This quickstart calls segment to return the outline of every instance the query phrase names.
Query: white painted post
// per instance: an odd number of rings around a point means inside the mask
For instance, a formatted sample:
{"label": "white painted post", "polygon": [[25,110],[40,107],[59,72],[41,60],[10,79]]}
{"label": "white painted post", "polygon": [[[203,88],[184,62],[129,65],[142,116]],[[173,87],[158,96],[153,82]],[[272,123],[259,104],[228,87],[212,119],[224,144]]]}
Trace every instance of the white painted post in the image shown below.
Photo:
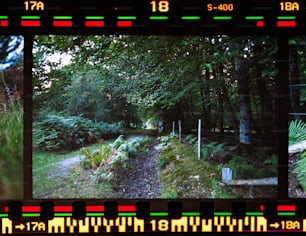
{"label": "white painted post", "polygon": [[198,122],[198,160],[200,160],[201,152],[201,119],[199,119]]}
{"label": "white painted post", "polygon": [[173,121],[172,126],[172,135],[176,134],[175,133],[175,121]]}
{"label": "white painted post", "polygon": [[178,123],[179,127],[179,141],[181,144],[181,122],[179,119]]}
{"label": "white painted post", "polygon": [[232,170],[229,168],[222,168],[222,182],[228,182],[232,181]]}

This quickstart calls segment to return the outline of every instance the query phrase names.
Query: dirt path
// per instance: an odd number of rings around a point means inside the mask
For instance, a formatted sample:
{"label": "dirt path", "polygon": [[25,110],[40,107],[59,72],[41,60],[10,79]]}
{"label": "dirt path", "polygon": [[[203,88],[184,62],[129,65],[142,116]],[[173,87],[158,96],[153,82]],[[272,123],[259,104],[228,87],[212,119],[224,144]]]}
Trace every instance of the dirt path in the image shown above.
{"label": "dirt path", "polygon": [[76,157],[71,157],[66,159],[62,161],[57,162],[53,164],[54,166],[55,164],[56,168],[53,172],[52,171],[48,177],[50,178],[55,177],[66,175],[69,171],[69,169],[73,167],[75,165],[79,163],[83,157],[84,156],[74,156]]}
{"label": "dirt path", "polygon": [[[158,165],[159,152],[154,148],[157,144],[156,138],[152,140],[154,141],[149,146],[149,151],[148,155],[140,154],[135,157],[131,157],[128,161],[128,168],[121,171],[115,174],[115,180],[113,184],[115,192],[117,193],[117,198],[134,199],[146,199],[159,198],[161,189],[160,182]],[[48,178],[68,177],[70,169],[80,170],[80,162],[83,157],[78,155],[52,164],[56,168],[52,168],[52,172],[48,176]],[[131,135],[126,139],[132,139],[141,135]],[[93,174],[85,170],[86,176],[88,172],[88,176]]]}
{"label": "dirt path", "polygon": [[150,146],[148,155],[142,154],[128,160],[129,168],[124,170],[118,175],[116,176],[117,180],[115,189],[116,189],[118,198],[133,199],[146,199],[159,198],[161,189],[160,185],[159,170],[157,165],[159,156],[158,151],[153,147],[158,143],[155,139]]}

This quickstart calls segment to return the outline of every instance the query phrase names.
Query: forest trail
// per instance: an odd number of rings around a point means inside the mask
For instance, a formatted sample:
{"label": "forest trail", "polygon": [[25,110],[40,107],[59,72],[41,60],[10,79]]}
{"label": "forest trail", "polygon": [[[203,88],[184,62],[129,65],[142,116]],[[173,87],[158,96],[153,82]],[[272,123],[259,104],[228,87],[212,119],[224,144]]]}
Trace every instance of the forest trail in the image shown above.
{"label": "forest trail", "polygon": [[80,162],[83,157],[84,156],[74,156],[61,161],[57,162],[52,165],[55,165],[57,167],[54,171],[50,173],[48,177],[50,178],[55,177],[62,176],[68,174],[70,168],[71,168],[75,165],[80,163]]}
{"label": "forest trail", "polygon": [[159,170],[157,165],[159,157],[159,153],[155,148],[157,142],[155,138],[154,141],[149,145],[149,154],[140,154],[135,157],[128,160],[128,168],[123,170],[121,173],[116,175],[116,186],[117,198],[132,199],[146,199],[159,198],[161,189],[160,182]]}
{"label": "forest trail", "polygon": [[[115,174],[114,188],[115,192],[117,198],[134,199],[139,198],[147,199],[158,198],[160,194],[161,187],[160,186],[159,169],[157,165],[159,157],[159,154],[155,147],[157,144],[156,138],[153,138],[152,144],[149,144],[149,152],[146,154],[139,154],[135,157],[130,158],[127,162],[128,167]],[[78,169],[83,156],[77,155],[66,159],[52,164],[55,168],[52,170],[48,176],[48,178],[52,178],[63,177],[69,175],[69,170],[74,168]],[[130,135],[125,138],[129,140],[143,135]]]}

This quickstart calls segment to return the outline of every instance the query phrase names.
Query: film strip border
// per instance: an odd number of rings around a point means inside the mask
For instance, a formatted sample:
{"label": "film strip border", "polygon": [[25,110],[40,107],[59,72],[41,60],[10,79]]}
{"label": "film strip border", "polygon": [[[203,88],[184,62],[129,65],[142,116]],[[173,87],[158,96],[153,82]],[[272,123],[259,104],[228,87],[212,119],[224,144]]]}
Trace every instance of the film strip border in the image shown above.
{"label": "film strip border", "polygon": [[199,29],[216,29],[229,27],[244,31],[259,29],[266,29],[271,30],[271,32],[285,29],[304,30],[306,19],[302,18],[302,19],[294,15],[280,15],[275,17],[275,19],[269,19],[263,15],[247,15],[242,18],[244,19],[235,19],[235,16],[225,15],[221,15],[211,16],[210,19],[204,20],[200,15],[187,15],[181,16],[179,22],[171,22],[168,15],[158,16],[150,16],[145,22],[138,20],[136,15],[121,15],[109,19],[105,16],[95,13],[97,14],[87,15],[81,18],[79,16],[67,15],[55,15],[51,17],[47,17],[44,15],[24,15],[11,17],[7,15],[0,15],[0,32],[9,29],[19,31],[31,29],[34,33],[40,33],[40,30],[46,30],[46,32],[50,32],[61,29],[66,30],[76,30],[81,29],[86,31],[112,28],[117,29],[128,28],[140,30],[153,30],[157,25],[179,30],[189,27],[196,27]]}
{"label": "film strip border", "polygon": [[126,1],[98,1],[94,0],[86,1],[60,1],[56,0],[50,1],[38,0],[26,1],[11,1],[0,10],[0,32],[11,30],[19,32],[26,32],[30,29],[34,33],[52,33],[58,30],[67,31],[70,33],[78,32],[83,33],[97,31],[110,31],[113,29],[135,29],[139,32],[145,32],[165,28],[165,32],[170,29],[175,32],[186,33],[190,32],[197,33],[202,30],[209,32],[220,30],[227,33],[237,29],[238,33],[259,32],[272,33],[287,30],[294,33],[305,32],[305,24],[306,18],[305,13],[306,7],[304,1],[280,1],[274,0],[260,1],[251,0],[246,2],[242,0],[228,1],[201,1],[197,0],[183,1],[178,0],[174,1],[168,0]]}
{"label": "film strip border", "polygon": [[115,201],[106,202],[102,205],[88,205],[83,201],[77,201],[72,203],[72,205],[56,205],[51,201],[40,202],[40,205],[24,206],[19,202],[11,202],[3,208],[3,213],[0,212],[1,234],[28,233],[64,233],[68,234],[83,233],[94,233],[159,232],[226,232],[306,232],[306,202],[302,201],[295,204],[289,204],[271,201],[267,201],[258,205],[257,210],[248,210],[247,202],[237,201],[233,201],[231,205],[231,211],[216,211],[213,202],[205,201],[199,202],[199,207],[197,211],[185,211],[183,202],[176,201],[168,201],[166,211],[150,211],[150,201],[140,201],[133,205],[120,205]]}

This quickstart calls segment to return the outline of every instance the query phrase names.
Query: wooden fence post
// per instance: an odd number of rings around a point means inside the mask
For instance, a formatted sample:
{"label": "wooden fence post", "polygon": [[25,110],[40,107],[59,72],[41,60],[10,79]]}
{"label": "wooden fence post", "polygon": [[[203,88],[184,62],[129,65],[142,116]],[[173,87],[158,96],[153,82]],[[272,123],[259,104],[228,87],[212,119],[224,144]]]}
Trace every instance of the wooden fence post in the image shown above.
{"label": "wooden fence post", "polygon": [[181,144],[181,122],[179,119],[178,123],[179,129],[179,141]]}
{"label": "wooden fence post", "polygon": [[198,122],[198,160],[200,160],[201,152],[201,119],[199,119]]}

